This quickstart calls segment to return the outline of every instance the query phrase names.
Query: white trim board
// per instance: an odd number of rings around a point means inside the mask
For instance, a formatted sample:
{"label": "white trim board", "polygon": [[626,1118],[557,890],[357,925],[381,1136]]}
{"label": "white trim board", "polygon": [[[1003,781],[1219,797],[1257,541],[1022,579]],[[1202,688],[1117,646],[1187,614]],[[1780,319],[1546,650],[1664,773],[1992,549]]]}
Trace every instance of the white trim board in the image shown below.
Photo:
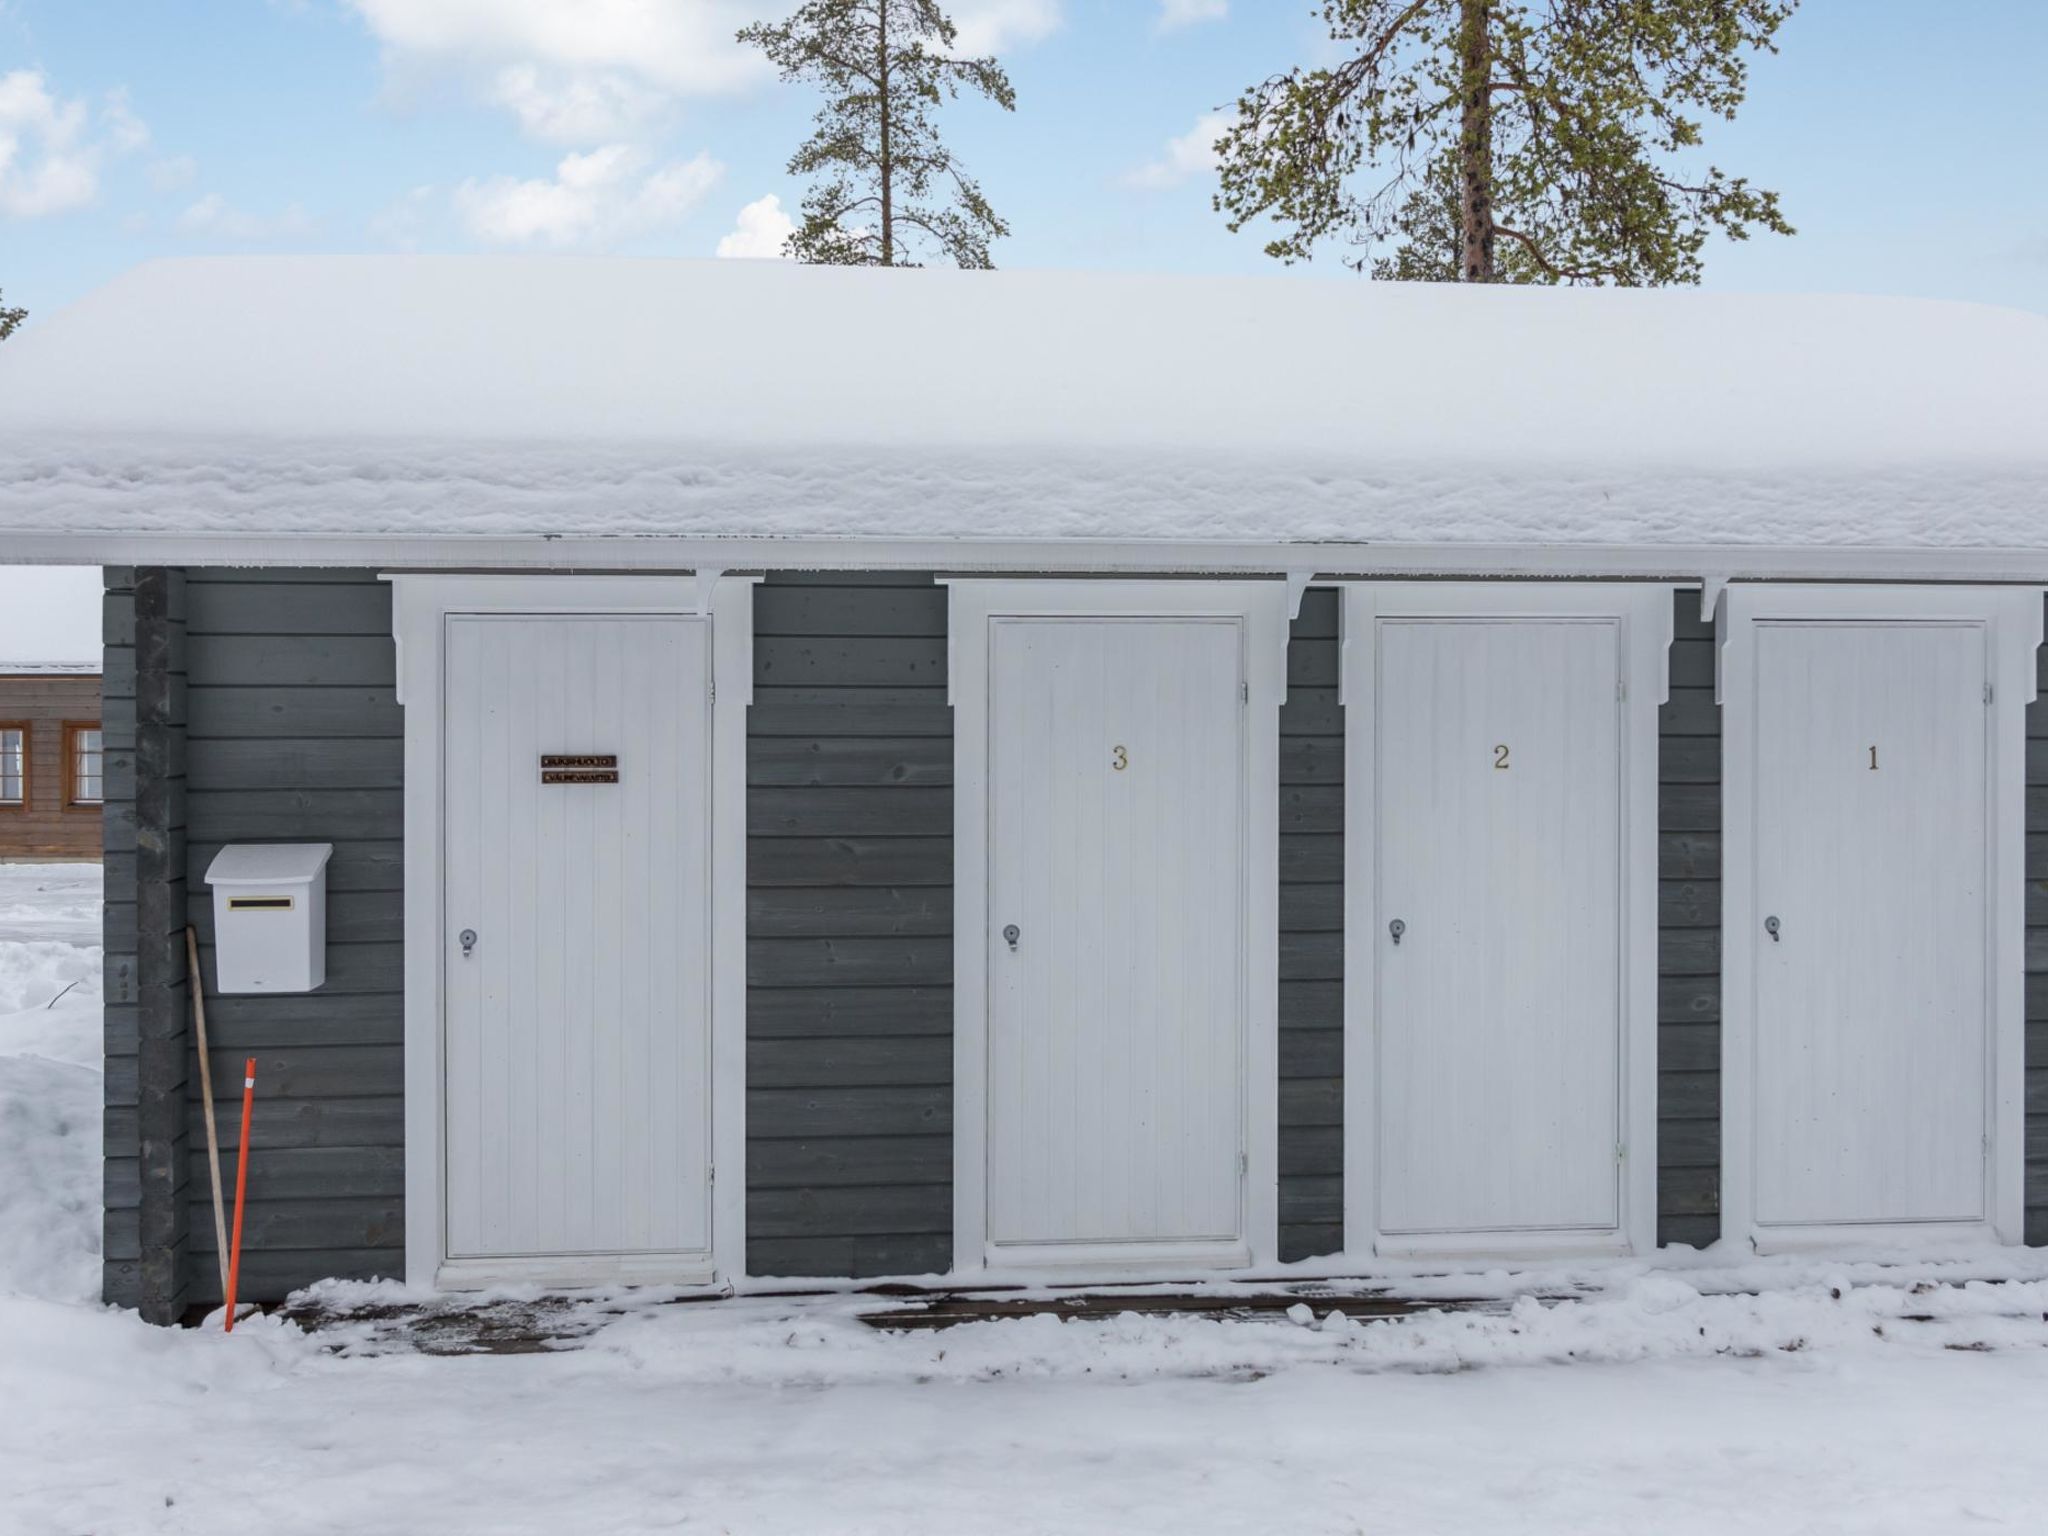
{"label": "white trim board", "polygon": [[949,691],[955,710],[955,927],[954,1240],[953,1273],[968,1276],[987,1271],[988,943],[989,635],[991,619],[1022,617],[1228,617],[1243,620],[1245,633],[1244,890],[1242,894],[1245,1053],[1244,1244],[1168,1253],[1148,1244],[1078,1245],[1040,1253],[1006,1253],[999,1267],[1068,1275],[1157,1277],[1163,1266],[1228,1270],[1270,1265],[1278,1261],[1278,711],[1285,698],[1289,592],[1286,582],[1159,582],[954,579],[949,587]]}
{"label": "white trim board", "polygon": [[[2044,593],[2033,587],[1782,586],[1734,585],[1722,596],[1717,615],[1716,695],[1723,708],[1722,1220],[1724,1236],[1769,1251],[1866,1244],[1895,1248],[1968,1241],[2014,1243],[2023,1241],[2025,1164],[2024,1026],[2026,707],[2036,696],[2036,654],[2043,639]],[[1756,962],[1763,929],[1757,905],[1757,752],[1754,630],[1760,622],[1960,622],[1984,627],[1991,694],[1986,707],[1987,965],[1988,1052],[1985,1067],[1990,1121],[1985,1222],[1780,1226],[1761,1231],[1756,1222],[1754,1078]]]}
{"label": "white trim board", "polygon": [[5,534],[6,561],[27,564],[375,568],[426,571],[680,572],[707,568],[750,571],[818,569],[1272,576],[1306,571],[1325,578],[1519,577],[1670,581],[1687,586],[1754,580],[2048,584],[2048,548],[1604,544],[1312,543],[1181,540],[790,537],[686,537],[662,535],[353,535],[266,533],[139,533],[107,531]]}
{"label": "white trim board", "polygon": [[[406,1279],[425,1288],[471,1288],[493,1284],[712,1283],[732,1280],[745,1268],[745,715],[752,688],[752,577],[720,577],[706,586],[689,577],[608,577],[541,575],[395,575],[392,581],[399,697],[405,708],[405,1011]],[[446,1254],[444,1113],[442,775],[444,638],[450,614],[704,614],[712,623],[712,800],[710,912],[713,1162],[711,1265],[686,1271],[635,1256],[594,1256],[586,1262],[551,1258],[448,1262]]]}
{"label": "white trim board", "polygon": [[[1657,1116],[1656,1052],[1658,710],[1667,698],[1675,587],[1662,584],[1582,583],[1361,583],[1342,586],[1341,692],[1346,724],[1344,1196],[1346,1254],[1361,1263],[1376,1257],[1514,1258],[1651,1252],[1656,1242]],[[1611,619],[1619,628],[1621,678],[1620,851],[1621,974],[1617,979],[1622,1036],[1618,1110],[1622,1155],[1618,1230],[1381,1238],[1377,1205],[1377,969],[1380,937],[1389,915],[1380,911],[1377,853],[1372,836],[1377,754],[1373,695],[1377,626],[1382,618]]]}

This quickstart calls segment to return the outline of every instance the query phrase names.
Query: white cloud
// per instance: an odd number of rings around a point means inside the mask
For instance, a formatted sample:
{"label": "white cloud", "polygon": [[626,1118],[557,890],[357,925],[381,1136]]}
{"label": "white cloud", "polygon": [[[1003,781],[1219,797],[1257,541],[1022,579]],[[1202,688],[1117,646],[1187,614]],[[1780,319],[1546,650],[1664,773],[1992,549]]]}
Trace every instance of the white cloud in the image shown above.
{"label": "white cloud", "polygon": [[956,50],[961,56],[983,56],[1039,41],[1057,29],[1063,21],[1062,0],[961,0],[949,12],[957,27]]}
{"label": "white cloud", "polygon": [[1129,185],[1146,188],[1164,188],[1176,186],[1215,169],[1219,161],[1214,145],[1235,120],[1226,114],[1213,113],[1202,116],[1188,133],[1169,140],[1162,158],[1137,168],[1124,178]]}
{"label": "white cloud", "polygon": [[528,136],[551,143],[586,144],[634,136],[666,113],[669,101],[661,92],[618,72],[570,73],[547,71],[532,63],[518,63],[500,68],[491,85],[491,101],[513,112]]}
{"label": "white cloud", "polygon": [[89,113],[83,99],[58,100],[40,71],[18,70],[0,76],[0,215],[26,219],[64,212],[90,204],[97,197],[104,146],[89,135]]}
{"label": "white cloud", "polygon": [[131,109],[125,89],[107,91],[95,115],[84,98],[61,99],[41,71],[24,69],[0,75],[0,216],[26,219],[72,211],[97,201],[106,162],[146,151],[152,142],[149,126]]}
{"label": "white cloud", "polygon": [[454,193],[455,206],[472,235],[488,243],[512,245],[604,246],[673,225],[687,215],[719,181],[725,168],[707,153],[645,172],[646,153],[628,144],[612,144],[589,152],[564,156],[552,180],[499,177],[464,182]]}
{"label": "white cloud", "polygon": [[148,147],[151,141],[150,128],[130,109],[125,88],[119,88],[108,92],[102,110],[102,118],[107,130],[109,142],[117,153],[134,153]]}
{"label": "white cloud", "polygon": [[667,97],[728,93],[772,78],[766,58],[736,41],[735,32],[762,14],[757,0],[347,0],[383,47],[388,69],[451,68],[475,76],[485,98],[512,111],[531,135],[551,142],[598,144],[620,137],[656,111]]}
{"label": "white cloud", "polygon": [[1160,0],[1160,10],[1156,25],[1157,31],[1166,32],[1201,23],[1225,20],[1228,15],[1228,0]]}
{"label": "white cloud", "polygon": [[175,191],[191,184],[197,178],[198,166],[191,156],[180,155],[153,160],[148,169],[149,182],[154,190],[164,193]]}
{"label": "white cloud", "polygon": [[375,215],[368,222],[368,233],[381,243],[407,252],[419,249],[430,227],[438,222],[437,216],[441,210],[440,189],[429,183],[412,187],[404,196]]}
{"label": "white cloud", "polygon": [[[566,146],[595,147],[623,141],[644,143],[678,98],[735,93],[772,81],[773,68],[759,51],[739,44],[736,30],[758,20],[776,21],[794,9],[795,0],[343,0],[382,47],[388,88],[402,95],[413,83],[425,94],[432,77],[449,71],[466,80],[481,99],[512,112],[530,137]],[[1063,0],[958,0],[951,8],[963,53],[991,53],[1037,41],[1056,29],[1063,19]]]}
{"label": "white cloud", "polygon": [[245,242],[300,238],[312,232],[315,222],[301,205],[293,204],[274,215],[258,215],[235,209],[220,193],[210,193],[191,204],[180,214],[176,222],[177,230],[188,236],[228,241]]}
{"label": "white cloud", "polygon": [[715,254],[721,258],[777,258],[783,255],[785,241],[794,231],[794,222],[781,205],[779,196],[770,194],[743,207],[739,212],[735,229],[720,239]]}

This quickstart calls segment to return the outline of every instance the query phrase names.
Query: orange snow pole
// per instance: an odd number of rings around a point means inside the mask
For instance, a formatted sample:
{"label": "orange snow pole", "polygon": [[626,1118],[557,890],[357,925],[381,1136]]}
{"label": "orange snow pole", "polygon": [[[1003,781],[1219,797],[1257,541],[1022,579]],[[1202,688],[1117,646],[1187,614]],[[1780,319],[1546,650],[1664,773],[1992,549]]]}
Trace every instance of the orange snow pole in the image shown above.
{"label": "orange snow pole", "polygon": [[256,1067],[256,1058],[246,1060],[237,1172],[232,1244],[224,1297],[226,1313],[224,1332],[231,1332],[234,1325],[237,1286],[242,1245],[243,1222],[250,1144],[250,1135]]}

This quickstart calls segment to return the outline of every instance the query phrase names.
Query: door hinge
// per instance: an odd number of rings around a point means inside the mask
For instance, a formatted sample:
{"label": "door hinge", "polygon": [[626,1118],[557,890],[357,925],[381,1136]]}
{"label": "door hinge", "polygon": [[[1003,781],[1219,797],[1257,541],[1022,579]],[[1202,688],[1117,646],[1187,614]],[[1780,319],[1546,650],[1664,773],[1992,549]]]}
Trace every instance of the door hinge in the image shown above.
{"label": "door hinge", "polygon": [[715,1163],[707,1165],[707,1182],[715,1183],[716,1177],[716,1170]]}
{"label": "door hinge", "polygon": [[1241,704],[1249,705],[1249,682],[1241,679],[1240,688]]}
{"label": "door hinge", "polygon": [[1993,704],[1995,691],[1993,682],[1987,681],[1984,687],[1984,701],[1987,706]]}
{"label": "door hinge", "polygon": [[1627,1148],[1625,1143],[1617,1143],[1615,1150],[1616,1159],[1618,1163],[1625,1161]]}
{"label": "door hinge", "polygon": [[1618,679],[1616,686],[1616,700],[1625,703],[1627,696],[1627,685],[1625,679]]}
{"label": "door hinge", "polygon": [[1240,1177],[1248,1175],[1249,1168],[1248,1151],[1240,1150],[1238,1161]]}
{"label": "door hinge", "polygon": [[709,682],[709,701],[715,704],[716,698],[716,685],[715,678]]}

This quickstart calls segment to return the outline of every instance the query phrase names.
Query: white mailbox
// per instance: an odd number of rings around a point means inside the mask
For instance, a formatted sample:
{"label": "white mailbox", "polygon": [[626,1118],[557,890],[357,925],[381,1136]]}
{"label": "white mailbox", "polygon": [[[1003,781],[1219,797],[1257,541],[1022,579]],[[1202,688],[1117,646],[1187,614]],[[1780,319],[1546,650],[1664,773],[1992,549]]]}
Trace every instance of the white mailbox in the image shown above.
{"label": "white mailbox", "polygon": [[222,994],[310,992],[324,983],[326,866],[333,849],[331,844],[245,844],[225,846],[210,865],[206,877],[214,893],[216,988]]}

